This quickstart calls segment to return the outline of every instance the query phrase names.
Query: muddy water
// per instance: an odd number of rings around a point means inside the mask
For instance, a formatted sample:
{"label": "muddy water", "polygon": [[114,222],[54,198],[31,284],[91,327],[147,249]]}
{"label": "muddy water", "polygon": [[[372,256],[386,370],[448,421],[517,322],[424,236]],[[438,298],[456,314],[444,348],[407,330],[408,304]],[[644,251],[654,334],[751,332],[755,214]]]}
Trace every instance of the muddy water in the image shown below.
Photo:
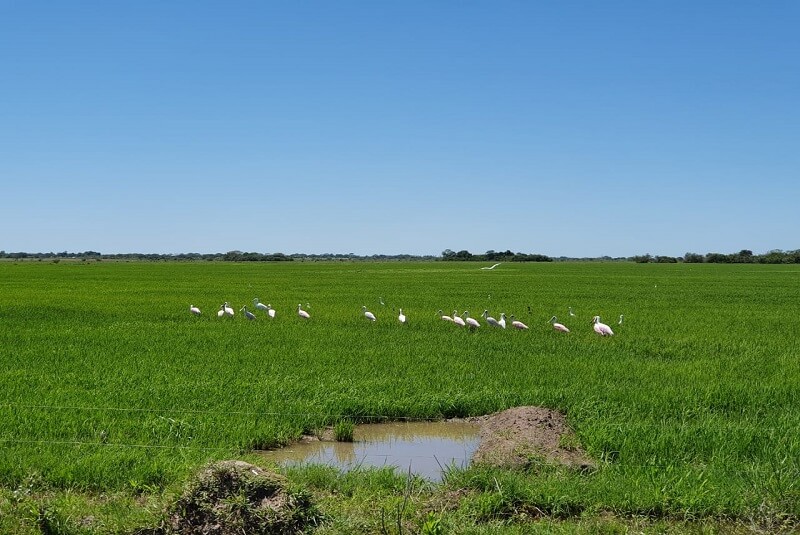
{"label": "muddy water", "polygon": [[475,424],[460,422],[393,422],[389,423],[360,425],[355,428],[353,442],[318,441],[297,443],[285,448],[264,453],[265,459],[282,464],[326,464],[346,471],[358,467],[376,467],[395,466],[398,473],[412,473],[437,482],[442,479],[442,469],[451,466],[465,467],[479,444],[479,427]]}

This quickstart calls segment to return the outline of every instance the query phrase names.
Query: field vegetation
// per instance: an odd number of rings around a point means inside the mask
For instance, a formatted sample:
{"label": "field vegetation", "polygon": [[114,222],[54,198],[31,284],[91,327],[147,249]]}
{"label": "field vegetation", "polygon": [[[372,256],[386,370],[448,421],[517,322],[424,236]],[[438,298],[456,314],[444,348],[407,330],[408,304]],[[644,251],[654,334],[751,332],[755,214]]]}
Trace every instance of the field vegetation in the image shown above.
{"label": "field vegetation", "polygon": [[[21,262],[3,261],[0,270],[0,532],[100,533],[130,531],[158,525],[163,511],[193,473],[211,460],[242,459],[258,464],[257,450],[273,448],[330,425],[351,433],[349,424],[397,419],[435,419],[486,414],[519,405],[539,405],[563,411],[580,444],[598,464],[589,473],[541,463],[521,472],[476,467],[449,471],[441,487],[386,470],[365,470],[344,474],[322,467],[280,468],[291,482],[311,492],[324,518],[317,533],[482,533],[672,531],[777,531],[794,529],[800,513],[800,314],[800,272],[791,265],[584,263],[504,263],[491,271],[474,262],[281,262],[275,263]],[[513,314],[530,327],[527,331],[491,329],[485,324],[474,333],[440,320],[437,309]],[[260,310],[256,321],[246,321],[239,309],[257,297],[278,311],[272,321]],[[596,314],[615,329],[615,337],[597,337],[589,323]],[[234,306],[236,317],[218,318],[216,312],[225,300]],[[555,314],[572,332],[555,332],[548,320]],[[376,323],[364,320],[362,304],[377,315]],[[308,321],[296,316],[298,302],[312,315]],[[405,326],[396,321],[399,307],[409,319]],[[200,317],[189,313],[190,304],[202,308]]]}

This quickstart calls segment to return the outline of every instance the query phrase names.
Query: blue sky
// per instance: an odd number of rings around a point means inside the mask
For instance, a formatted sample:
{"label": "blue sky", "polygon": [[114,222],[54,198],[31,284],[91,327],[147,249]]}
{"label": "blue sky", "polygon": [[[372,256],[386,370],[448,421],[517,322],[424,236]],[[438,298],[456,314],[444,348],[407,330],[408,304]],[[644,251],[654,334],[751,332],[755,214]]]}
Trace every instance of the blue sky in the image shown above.
{"label": "blue sky", "polygon": [[790,1],[429,2],[336,2],[76,1],[0,0],[0,183],[2,187],[0,250],[29,252],[72,251],[177,253],[230,251],[381,254],[438,254],[446,248],[481,253],[491,249],[569,256],[706,253],[798,248],[800,185],[800,2]]}

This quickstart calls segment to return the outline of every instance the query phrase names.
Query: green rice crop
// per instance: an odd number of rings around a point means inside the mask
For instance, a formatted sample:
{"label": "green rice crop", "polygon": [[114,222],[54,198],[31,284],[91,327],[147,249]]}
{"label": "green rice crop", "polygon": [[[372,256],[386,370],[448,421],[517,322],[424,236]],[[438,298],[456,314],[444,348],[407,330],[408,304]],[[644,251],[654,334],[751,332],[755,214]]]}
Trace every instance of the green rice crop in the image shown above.
{"label": "green rice crop", "polygon": [[[503,264],[490,272],[475,263],[292,262],[288,263],[2,262],[0,276],[0,485],[12,489],[34,476],[52,488],[102,490],[160,488],[178,480],[204,462],[274,447],[339,421],[362,422],[404,418],[429,419],[485,414],[518,405],[542,405],[563,411],[582,445],[599,466],[590,474],[549,469],[524,479],[476,468],[452,475],[454,482],[484,492],[505,484],[503,498],[475,505],[476,515],[497,514],[523,501],[555,514],[602,509],[625,514],[742,517],[759,508],[796,516],[800,513],[800,309],[800,272],[790,266],[598,263]],[[514,315],[529,326],[527,332],[483,326],[473,333],[440,320],[436,310]],[[259,319],[247,322],[238,310],[256,297],[278,310],[274,320],[250,306]],[[589,321],[597,314],[617,332],[612,338],[594,335]],[[237,310],[235,318],[218,318],[215,311],[226,300]],[[573,332],[556,333],[547,321],[556,314]],[[363,318],[362,304],[379,317],[374,323]],[[296,316],[298,302],[312,315],[308,321]],[[203,309],[200,317],[188,313],[191,303]],[[409,319],[404,325],[396,321],[399,307]]]}

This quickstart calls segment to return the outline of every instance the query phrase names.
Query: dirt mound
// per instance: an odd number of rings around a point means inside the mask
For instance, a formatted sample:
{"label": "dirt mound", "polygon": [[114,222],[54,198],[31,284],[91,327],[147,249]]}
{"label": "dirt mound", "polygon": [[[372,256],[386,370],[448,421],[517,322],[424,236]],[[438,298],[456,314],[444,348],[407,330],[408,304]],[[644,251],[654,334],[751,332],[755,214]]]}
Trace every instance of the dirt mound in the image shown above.
{"label": "dirt mound", "polygon": [[282,534],[301,533],[308,527],[317,523],[320,517],[306,492],[289,490],[287,480],[281,475],[266,471],[254,465],[241,461],[223,461],[209,466],[202,470],[189,485],[184,493],[170,509],[167,524],[163,529],[164,533],[216,535],[239,534]]}
{"label": "dirt mound", "polygon": [[481,425],[481,438],[479,447],[473,456],[473,463],[510,468],[525,468],[537,459],[581,469],[590,469],[595,465],[581,448],[576,436],[569,428],[563,415],[556,411],[542,407],[524,406],[509,409],[477,419]]}

